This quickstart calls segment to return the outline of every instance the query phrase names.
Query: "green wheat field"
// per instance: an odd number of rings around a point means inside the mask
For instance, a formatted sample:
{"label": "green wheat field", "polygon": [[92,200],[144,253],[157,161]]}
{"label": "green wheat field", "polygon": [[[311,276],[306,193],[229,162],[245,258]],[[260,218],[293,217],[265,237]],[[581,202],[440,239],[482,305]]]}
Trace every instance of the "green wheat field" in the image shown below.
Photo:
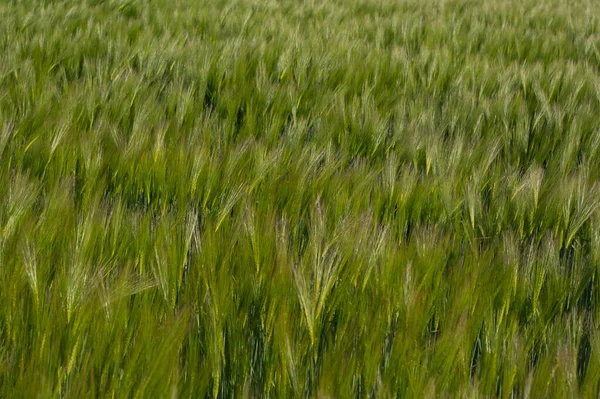
{"label": "green wheat field", "polygon": [[566,398],[599,396],[600,380],[600,3],[592,0],[4,0],[0,2],[0,398]]}

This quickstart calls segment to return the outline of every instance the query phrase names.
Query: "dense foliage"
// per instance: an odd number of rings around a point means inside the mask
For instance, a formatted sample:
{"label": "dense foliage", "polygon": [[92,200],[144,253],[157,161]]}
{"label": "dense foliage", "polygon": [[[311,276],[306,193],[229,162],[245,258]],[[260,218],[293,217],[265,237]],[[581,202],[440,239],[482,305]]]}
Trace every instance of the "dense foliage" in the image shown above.
{"label": "dense foliage", "polygon": [[501,397],[598,396],[600,373],[600,5],[590,0],[321,0],[8,1],[0,2],[0,397],[374,397],[472,396]]}

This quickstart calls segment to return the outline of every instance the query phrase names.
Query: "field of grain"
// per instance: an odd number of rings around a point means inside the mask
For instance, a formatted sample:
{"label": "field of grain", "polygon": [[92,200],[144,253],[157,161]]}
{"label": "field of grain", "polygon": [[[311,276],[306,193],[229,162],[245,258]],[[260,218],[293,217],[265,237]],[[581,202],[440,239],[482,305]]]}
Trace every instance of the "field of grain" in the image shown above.
{"label": "field of grain", "polygon": [[249,398],[599,397],[600,374],[600,3],[590,0],[78,0],[7,0],[0,2],[0,397],[113,398]]}

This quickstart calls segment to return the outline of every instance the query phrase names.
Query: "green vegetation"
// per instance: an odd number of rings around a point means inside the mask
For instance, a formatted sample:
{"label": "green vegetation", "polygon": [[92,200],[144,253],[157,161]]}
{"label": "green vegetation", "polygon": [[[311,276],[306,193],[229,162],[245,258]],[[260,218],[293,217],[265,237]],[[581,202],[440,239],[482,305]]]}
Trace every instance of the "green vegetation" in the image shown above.
{"label": "green vegetation", "polygon": [[600,376],[600,4],[591,0],[408,0],[64,1],[4,0],[0,5],[0,397],[275,397],[534,397],[598,397]]}

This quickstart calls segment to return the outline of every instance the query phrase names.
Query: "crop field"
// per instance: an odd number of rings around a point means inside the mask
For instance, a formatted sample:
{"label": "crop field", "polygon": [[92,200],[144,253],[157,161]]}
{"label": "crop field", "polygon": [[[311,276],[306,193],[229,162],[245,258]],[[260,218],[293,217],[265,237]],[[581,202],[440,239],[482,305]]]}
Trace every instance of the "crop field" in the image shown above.
{"label": "crop field", "polygon": [[364,398],[482,397],[497,398],[599,397],[600,377],[600,3],[592,0],[45,0],[5,0],[0,3],[0,397],[5,398]]}

